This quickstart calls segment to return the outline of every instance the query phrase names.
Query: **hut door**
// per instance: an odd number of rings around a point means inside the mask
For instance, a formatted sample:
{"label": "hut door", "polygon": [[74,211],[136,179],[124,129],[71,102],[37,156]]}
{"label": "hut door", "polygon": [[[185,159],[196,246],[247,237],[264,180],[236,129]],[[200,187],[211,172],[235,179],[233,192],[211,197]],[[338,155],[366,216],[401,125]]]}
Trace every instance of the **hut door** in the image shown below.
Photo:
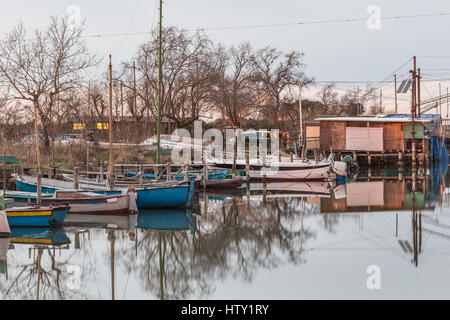
{"label": "hut door", "polygon": [[342,150],[342,151],[346,150],[346,122],[339,122],[337,121],[332,123],[332,131],[331,129],[332,135],[332,149],[335,150]]}
{"label": "hut door", "polygon": [[403,141],[404,141],[403,137],[402,124],[391,124],[387,123],[385,126],[385,133],[384,137],[385,149],[387,151],[396,151],[403,150]]}

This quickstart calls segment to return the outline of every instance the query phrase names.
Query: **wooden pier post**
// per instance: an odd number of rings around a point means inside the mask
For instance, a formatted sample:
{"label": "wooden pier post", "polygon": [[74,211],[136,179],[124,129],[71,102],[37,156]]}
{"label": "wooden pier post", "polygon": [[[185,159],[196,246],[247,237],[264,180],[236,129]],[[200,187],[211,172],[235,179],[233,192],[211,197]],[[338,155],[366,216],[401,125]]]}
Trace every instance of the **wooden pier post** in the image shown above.
{"label": "wooden pier post", "polygon": [[167,177],[166,181],[171,181],[171,166],[170,161],[168,164],[167,162],[166,171]]}
{"label": "wooden pier post", "polygon": [[103,165],[103,160],[100,160],[100,165],[99,163],[100,170],[99,168],[100,174],[100,180],[103,180],[104,178],[103,171],[103,167],[104,163]]}
{"label": "wooden pier post", "polygon": [[250,171],[249,154],[247,154],[245,159],[246,161],[246,175],[247,181],[250,181]]}
{"label": "wooden pier post", "polygon": [[185,166],[185,181],[188,182],[189,180],[189,164],[186,163]]}
{"label": "wooden pier post", "polygon": [[403,167],[403,154],[400,150],[398,153],[398,167],[401,168]]}
{"label": "wooden pier post", "polygon": [[290,162],[293,162],[293,154],[291,151],[290,156]]}
{"label": "wooden pier post", "polygon": [[235,178],[236,176],[236,169],[237,151],[237,132],[235,129],[234,134],[233,151],[233,156],[232,173],[232,177]]}
{"label": "wooden pier post", "polygon": [[74,189],[79,189],[79,169],[80,168],[76,167],[74,169]]}
{"label": "wooden pier post", "polygon": [[41,203],[41,199],[42,189],[41,191],[42,185],[42,179],[41,181],[42,176],[41,173],[37,173],[36,178],[37,176],[37,189],[36,202],[37,204]]}
{"label": "wooden pier post", "polygon": [[266,175],[266,158],[264,154],[263,161],[263,182],[264,186],[265,186],[267,178]]}
{"label": "wooden pier post", "polygon": [[412,143],[412,167],[415,168],[416,166],[416,144],[414,140]]}
{"label": "wooden pier post", "polygon": [[203,183],[204,189],[203,187],[205,196],[206,198],[206,193],[208,178],[208,169],[206,164],[204,164],[203,169]]}
{"label": "wooden pier post", "polygon": [[143,174],[144,174],[143,171],[142,165],[139,165],[138,169],[139,175],[139,187],[142,187],[143,183],[143,177],[144,179]]}

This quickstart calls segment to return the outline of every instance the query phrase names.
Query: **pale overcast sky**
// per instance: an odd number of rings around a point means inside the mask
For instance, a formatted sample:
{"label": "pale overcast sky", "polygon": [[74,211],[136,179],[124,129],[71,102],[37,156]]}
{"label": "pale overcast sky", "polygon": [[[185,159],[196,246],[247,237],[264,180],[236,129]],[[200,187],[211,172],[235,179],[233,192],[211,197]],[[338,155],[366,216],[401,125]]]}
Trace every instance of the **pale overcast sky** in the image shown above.
{"label": "pale overcast sky", "polygon": [[[418,63],[430,78],[450,78],[450,70],[434,70],[450,68],[450,45],[448,38],[450,26],[450,16],[421,17],[389,20],[382,20],[380,30],[369,30],[365,21],[357,22],[300,25],[291,26],[207,31],[215,41],[230,45],[249,40],[256,48],[271,45],[283,50],[298,50],[305,53],[306,73],[318,80],[372,81],[384,79],[413,55],[418,55]],[[189,29],[249,25],[288,23],[292,22],[360,18],[370,17],[366,9],[372,4],[380,7],[382,17],[418,15],[440,13],[450,13],[450,0],[411,0],[407,1],[377,0],[276,0],[227,0],[166,0],[164,4],[164,24]],[[81,15],[86,22],[86,35],[99,34],[144,32],[157,26],[157,0],[126,0],[121,1],[101,0],[18,0],[12,1],[0,0],[4,3],[0,16],[0,33],[4,34],[21,20],[29,30],[46,26],[51,15],[65,15],[69,7],[74,5],[80,8]],[[149,38],[144,35],[92,38],[87,39],[89,47],[103,57],[106,66],[108,54],[112,54],[115,63],[131,57],[139,44]],[[404,73],[409,70],[406,66],[398,73]],[[437,58],[427,56],[449,56]]]}

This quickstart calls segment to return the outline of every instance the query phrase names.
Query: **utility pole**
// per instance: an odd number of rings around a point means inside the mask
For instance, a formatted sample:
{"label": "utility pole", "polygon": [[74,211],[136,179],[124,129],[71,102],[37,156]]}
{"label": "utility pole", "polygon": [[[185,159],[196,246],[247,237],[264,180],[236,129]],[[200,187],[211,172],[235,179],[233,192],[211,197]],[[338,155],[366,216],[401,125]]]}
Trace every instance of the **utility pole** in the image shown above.
{"label": "utility pole", "polygon": [[418,116],[420,119],[421,115],[421,79],[421,70],[422,69],[418,68],[417,83],[417,106]]}
{"label": "utility pole", "polygon": [[112,68],[111,55],[109,55],[109,110],[109,183],[111,190],[114,186],[114,174],[113,155],[113,151],[112,153],[113,147],[113,115],[112,110],[113,106],[112,77]]}
{"label": "utility pole", "polygon": [[395,114],[397,114],[398,110],[398,106],[397,91],[397,75],[394,75],[394,79],[395,93]]}
{"label": "utility pole", "polygon": [[299,97],[298,96],[299,100],[299,146],[303,147],[302,148],[301,152],[302,158],[303,160],[304,152],[304,142],[303,127],[303,123],[302,104],[302,80],[298,81]]}
{"label": "utility pole", "polygon": [[380,96],[379,109],[380,113],[384,112],[382,110],[382,96],[383,98],[382,93],[382,89],[380,89]]}
{"label": "utility pole", "polygon": [[447,120],[449,116],[449,91],[447,86],[446,90],[447,98]]}
{"label": "utility pole", "polygon": [[136,113],[137,105],[137,99],[136,82],[136,68],[134,60],[133,63],[133,86],[134,102],[134,107]]}
{"label": "utility pole", "polygon": [[120,83],[120,87],[121,103],[121,121],[123,121],[123,114],[124,116],[123,111],[124,111],[123,104],[123,82],[121,79]]}
{"label": "utility pole", "polygon": [[441,83],[439,83],[439,113],[441,116],[442,118],[442,100],[441,87]]}
{"label": "utility pole", "polygon": [[160,162],[160,123],[161,119],[162,97],[162,21],[163,17],[162,10],[162,0],[160,0],[160,10],[159,33],[159,38],[158,61],[158,102],[157,125],[157,146],[156,163],[159,164]]}

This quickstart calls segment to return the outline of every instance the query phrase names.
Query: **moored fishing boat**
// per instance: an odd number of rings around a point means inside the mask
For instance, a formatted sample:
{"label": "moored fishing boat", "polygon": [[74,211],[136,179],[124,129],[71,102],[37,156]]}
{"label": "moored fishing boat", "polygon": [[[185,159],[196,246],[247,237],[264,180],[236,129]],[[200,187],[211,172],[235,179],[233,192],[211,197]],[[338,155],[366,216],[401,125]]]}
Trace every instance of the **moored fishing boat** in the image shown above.
{"label": "moored fishing boat", "polygon": [[65,219],[69,210],[69,205],[61,205],[57,206],[49,205],[36,205],[34,206],[20,207],[10,208],[5,210],[8,221],[9,227],[48,227],[61,226]]}
{"label": "moored fishing boat", "polygon": [[[175,183],[166,182],[157,184],[147,184],[133,189],[135,194],[137,208],[182,208],[191,206],[195,187],[194,182],[186,183],[173,182]],[[51,179],[42,179],[42,184],[49,193],[55,193],[56,191],[73,190],[73,183]],[[37,183],[35,177],[15,175],[15,180],[17,188],[21,191],[36,192],[37,188]],[[96,185],[91,185],[86,182],[82,184],[84,191],[91,191],[100,194],[122,194],[128,192],[130,185],[125,188],[115,188],[111,191],[109,188]]]}
{"label": "moored fishing boat", "polygon": [[[227,176],[227,170],[217,170],[219,171],[209,172],[208,175],[208,180],[213,181],[221,180],[225,180]],[[188,176],[189,181],[202,180],[204,179],[202,172],[189,171]],[[170,175],[170,180],[180,181],[184,181],[186,176],[184,172],[173,174]],[[156,179],[158,175],[151,173],[144,173],[143,175],[144,179]],[[126,175],[130,177],[135,177],[137,176],[136,172],[132,171],[126,171]],[[162,180],[167,180],[167,175],[163,175],[159,178]]]}
{"label": "moored fishing boat", "polygon": [[149,187],[145,188],[135,188],[136,199],[136,203],[139,208],[190,208],[193,203],[193,197],[195,188],[193,181],[192,183],[181,185],[174,185],[166,187],[157,187],[153,188]]}
{"label": "moored fishing boat", "polygon": [[10,227],[9,226],[5,211],[0,211],[0,238],[9,238],[11,235]]}
{"label": "moored fishing boat", "polygon": [[[55,204],[68,203],[70,206],[69,214],[124,214],[137,213],[137,207],[134,193],[130,192],[126,194],[112,195],[99,195],[98,193],[79,191],[68,191],[58,190],[52,194],[44,194],[41,199],[41,203],[45,204],[48,203]],[[27,201],[32,203],[36,203],[36,193],[13,191],[7,191],[4,197],[13,199],[16,201]]]}
{"label": "moored fishing boat", "polygon": [[[346,175],[346,166],[345,162],[326,160],[317,161],[296,159],[291,161],[283,157],[280,162],[278,157],[269,156],[265,161],[259,158],[253,159],[249,159],[250,179],[259,180],[265,177],[267,180],[278,181],[291,181],[314,180],[326,180],[337,175]],[[229,169],[233,167],[233,159],[226,159],[214,158],[206,155],[208,167],[212,168]],[[236,159],[235,166],[237,170],[246,170],[246,160],[240,159]]]}

